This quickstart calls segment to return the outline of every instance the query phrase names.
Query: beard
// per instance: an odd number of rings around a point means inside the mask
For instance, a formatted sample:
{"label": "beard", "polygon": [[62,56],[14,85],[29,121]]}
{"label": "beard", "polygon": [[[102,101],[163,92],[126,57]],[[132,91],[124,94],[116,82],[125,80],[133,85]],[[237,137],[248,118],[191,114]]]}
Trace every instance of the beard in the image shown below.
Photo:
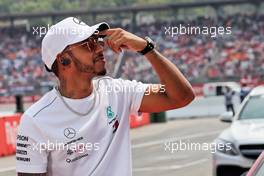
{"label": "beard", "polygon": [[107,73],[106,69],[104,65],[96,65],[96,64],[95,60],[93,65],[86,65],[82,63],[77,59],[74,59],[73,61],[79,72],[90,74],[94,74],[96,76],[105,76]]}
{"label": "beard", "polygon": [[105,76],[107,72],[105,68],[101,71],[96,73],[97,76]]}
{"label": "beard", "polygon": [[94,73],[95,71],[94,72],[94,67],[87,65],[82,64],[79,60],[75,59],[73,60],[76,67],[79,72],[86,73]]}
{"label": "beard", "polygon": [[76,65],[78,70],[83,73],[87,73],[96,75],[97,76],[105,76],[107,73],[106,68],[104,67],[99,70],[99,71],[92,66],[78,64]]}

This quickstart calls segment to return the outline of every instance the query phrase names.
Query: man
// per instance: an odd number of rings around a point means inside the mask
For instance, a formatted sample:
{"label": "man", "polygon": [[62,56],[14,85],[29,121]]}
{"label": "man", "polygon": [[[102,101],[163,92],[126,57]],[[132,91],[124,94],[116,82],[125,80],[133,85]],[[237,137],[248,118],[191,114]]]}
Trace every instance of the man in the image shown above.
{"label": "man", "polygon": [[241,84],[240,97],[240,103],[242,103],[246,96],[250,93],[251,89],[252,88],[248,87],[246,82],[242,82]]}
{"label": "man", "polygon": [[[46,94],[23,114],[18,132],[17,143],[17,171],[19,176],[41,175],[58,176],[77,176],[81,175],[106,176],[127,176],[132,175],[129,129],[129,114],[140,112],[158,112],[183,107],[190,103],[194,98],[194,94],[190,84],[177,68],[154,48],[154,44],[149,38],[143,39],[122,29],[110,29],[106,23],[101,23],[90,27],[75,18],[69,17],[52,26],[42,40],[42,59],[48,69],[55,73],[59,80],[59,86]],[[160,78],[161,84],[157,85],[119,79],[115,79],[105,76],[106,72],[103,51],[104,43],[115,52],[119,52],[123,49],[141,53],[150,62]]]}
{"label": "man", "polygon": [[225,97],[225,102],[226,110],[228,113],[231,109],[231,111],[234,117],[235,113],[233,102],[233,97],[235,93],[236,92],[232,91],[230,87],[226,86],[226,90],[224,95]]}

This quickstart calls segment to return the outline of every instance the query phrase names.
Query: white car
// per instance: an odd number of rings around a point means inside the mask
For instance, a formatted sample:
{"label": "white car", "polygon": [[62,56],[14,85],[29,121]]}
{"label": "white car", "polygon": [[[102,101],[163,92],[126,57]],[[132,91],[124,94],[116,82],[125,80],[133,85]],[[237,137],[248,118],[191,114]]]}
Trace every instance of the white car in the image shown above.
{"label": "white car", "polygon": [[214,142],[215,142],[217,150],[213,155],[213,176],[239,176],[249,169],[264,149],[264,86],[259,86],[254,88],[245,99],[240,107],[239,111],[236,113],[235,117],[232,117],[232,114],[228,113],[222,116],[221,120],[227,122],[232,122],[231,126],[227,129],[222,132]]}

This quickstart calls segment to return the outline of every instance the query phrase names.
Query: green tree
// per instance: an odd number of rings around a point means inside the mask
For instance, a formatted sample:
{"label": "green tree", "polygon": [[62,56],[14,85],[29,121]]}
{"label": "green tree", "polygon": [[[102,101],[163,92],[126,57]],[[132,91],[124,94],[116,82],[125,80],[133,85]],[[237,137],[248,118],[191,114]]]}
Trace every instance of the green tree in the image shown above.
{"label": "green tree", "polygon": [[33,12],[38,12],[57,11],[72,10],[81,8],[80,7],[80,1],[64,0],[18,0],[13,0],[11,4],[10,5],[10,1],[6,0],[0,0],[0,13],[14,13]]}

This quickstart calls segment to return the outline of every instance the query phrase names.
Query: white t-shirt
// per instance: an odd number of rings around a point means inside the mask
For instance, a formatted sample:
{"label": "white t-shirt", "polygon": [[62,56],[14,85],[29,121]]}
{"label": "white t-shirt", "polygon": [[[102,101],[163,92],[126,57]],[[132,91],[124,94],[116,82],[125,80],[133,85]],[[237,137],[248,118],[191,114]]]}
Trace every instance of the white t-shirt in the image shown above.
{"label": "white t-shirt", "polygon": [[27,173],[43,173],[47,172],[49,176],[78,176],[82,175],[93,176],[132,176],[131,148],[129,132],[129,114],[137,114],[145,91],[148,85],[140,82],[117,79],[113,79],[109,77],[103,77],[93,81],[93,93],[88,97],[81,99],[71,99],[63,97],[64,101],[75,111],[85,114],[90,109],[89,115],[81,116],[72,112],[63,102],[56,89],[54,89],[47,93],[24,113],[21,119],[17,137],[16,167],[18,172]]}

